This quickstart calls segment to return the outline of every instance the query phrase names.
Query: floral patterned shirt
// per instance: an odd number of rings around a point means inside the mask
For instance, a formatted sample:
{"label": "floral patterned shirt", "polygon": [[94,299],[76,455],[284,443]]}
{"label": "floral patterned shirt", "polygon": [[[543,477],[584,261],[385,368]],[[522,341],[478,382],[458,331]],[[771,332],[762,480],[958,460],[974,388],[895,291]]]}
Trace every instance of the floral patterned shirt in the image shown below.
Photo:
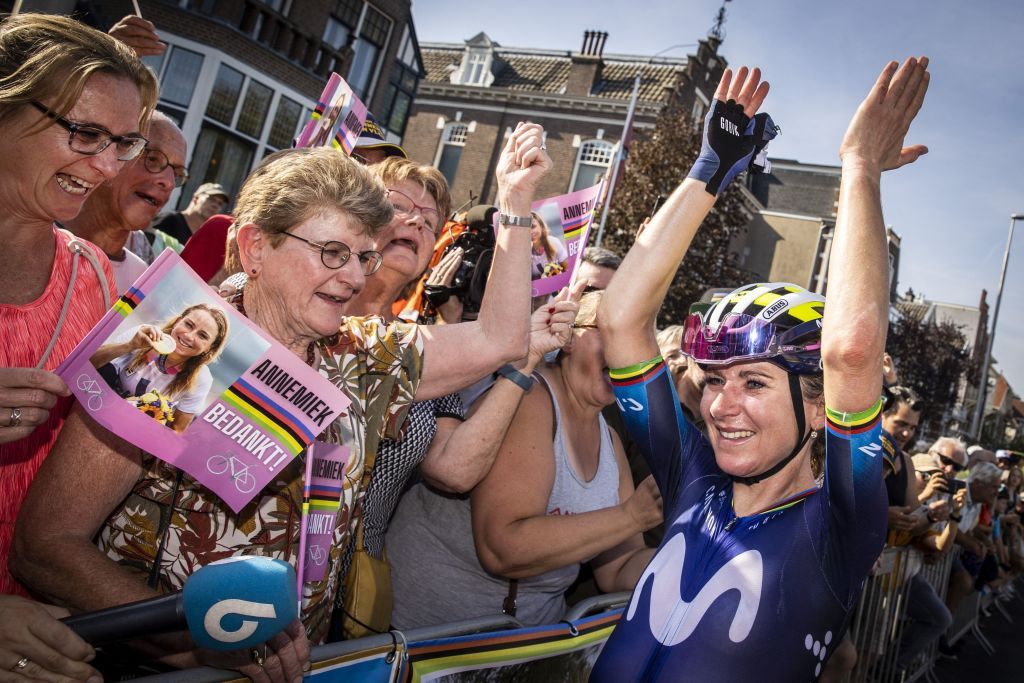
{"label": "floral patterned shirt", "polygon": [[[143,473],[130,495],[107,519],[98,536],[99,549],[121,565],[137,569],[144,579],[150,572],[157,553],[159,527],[174,503],[159,570],[159,589],[165,592],[177,590],[198,567],[234,555],[264,555],[297,565],[303,490],[304,457],[297,458],[237,515],[214,494],[185,474],[175,495],[174,490],[179,471],[152,456],[144,455]],[[367,454],[375,453],[382,437],[398,438],[420,379],[422,366],[422,341],[415,325],[398,322],[388,323],[379,317],[347,318],[337,338],[321,345],[318,370],[349,397],[352,403],[319,438],[324,441],[350,446],[351,451],[325,580],[305,583],[301,616],[312,644],[321,643],[327,635],[333,601],[338,588],[341,555],[362,497],[363,469]]]}

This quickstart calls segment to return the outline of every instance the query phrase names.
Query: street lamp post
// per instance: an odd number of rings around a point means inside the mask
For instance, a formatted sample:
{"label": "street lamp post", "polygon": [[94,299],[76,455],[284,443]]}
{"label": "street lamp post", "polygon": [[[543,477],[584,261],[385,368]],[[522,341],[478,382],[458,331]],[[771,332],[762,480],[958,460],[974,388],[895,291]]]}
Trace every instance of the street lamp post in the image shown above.
{"label": "street lamp post", "polygon": [[977,403],[971,429],[971,433],[976,440],[980,439],[980,430],[986,399],[988,380],[988,370],[991,358],[999,312],[1015,225],[1016,220],[1024,219],[1024,214],[1011,214],[1008,238],[1003,260],[999,286],[993,315],[993,319],[983,364],[980,371]]}

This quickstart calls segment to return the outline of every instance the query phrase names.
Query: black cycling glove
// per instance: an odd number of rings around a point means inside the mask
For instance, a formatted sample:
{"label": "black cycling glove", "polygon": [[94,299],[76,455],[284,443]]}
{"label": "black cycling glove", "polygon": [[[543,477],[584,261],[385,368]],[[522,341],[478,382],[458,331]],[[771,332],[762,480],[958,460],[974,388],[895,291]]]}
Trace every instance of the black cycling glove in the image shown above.
{"label": "black cycling glove", "polygon": [[749,168],[756,171],[766,171],[766,154],[764,150],[770,140],[774,138],[778,129],[767,113],[756,114],[752,119],[743,112],[743,107],[733,100],[725,102],[715,99],[705,119],[701,152],[688,176],[705,182],[707,191],[714,196],[720,194],[739,173]]}

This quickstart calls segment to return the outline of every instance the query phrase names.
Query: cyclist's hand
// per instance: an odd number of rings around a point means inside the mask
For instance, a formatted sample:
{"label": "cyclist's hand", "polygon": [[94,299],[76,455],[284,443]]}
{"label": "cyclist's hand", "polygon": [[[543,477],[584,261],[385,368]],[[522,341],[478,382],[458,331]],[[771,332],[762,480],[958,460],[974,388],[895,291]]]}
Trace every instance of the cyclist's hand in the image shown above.
{"label": "cyclist's hand", "polygon": [[70,392],[63,380],[56,374],[41,369],[25,368],[0,368],[0,443],[7,443],[26,437],[49,418],[49,412],[59,397],[69,396]]}
{"label": "cyclist's hand", "polygon": [[162,336],[162,332],[157,327],[147,324],[142,324],[138,329],[129,343],[132,349],[146,349],[151,348],[151,342],[156,342],[160,340]]}
{"label": "cyclist's hand", "polygon": [[633,494],[627,499],[623,505],[641,532],[646,531],[658,525],[663,521],[662,498],[657,485],[652,475],[648,475],[636,488]]}

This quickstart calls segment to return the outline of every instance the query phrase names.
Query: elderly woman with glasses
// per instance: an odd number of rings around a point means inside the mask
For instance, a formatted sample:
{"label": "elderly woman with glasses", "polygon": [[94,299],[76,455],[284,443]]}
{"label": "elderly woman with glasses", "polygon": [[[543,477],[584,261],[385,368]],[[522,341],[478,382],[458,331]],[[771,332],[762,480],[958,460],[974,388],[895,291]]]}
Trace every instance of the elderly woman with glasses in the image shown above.
{"label": "elderly woman with glasses", "polygon": [[[346,306],[380,267],[382,254],[374,248],[374,235],[391,221],[394,211],[381,180],[334,149],[291,149],[269,156],[246,181],[236,203],[237,252],[248,281],[234,301],[238,310],[346,393],[353,403],[318,438],[350,448],[328,563],[323,579],[304,583],[301,618],[268,642],[267,656],[245,652],[215,653],[197,649],[184,634],[157,642],[139,641],[144,656],[180,667],[205,663],[238,670],[258,681],[296,679],[308,661],[309,644],[325,639],[338,585],[339,560],[359,501],[364,464],[373,458],[382,436],[397,436],[411,401],[444,395],[525,354],[529,321],[529,231],[508,225],[499,227],[494,274],[505,286],[498,291],[500,305],[473,323],[434,328],[391,322],[380,317],[346,318]],[[195,569],[217,558],[258,553],[296,564],[300,538],[304,458],[297,458],[241,512],[234,515],[216,496],[190,478],[121,442],[78,412],[74,412],[50,464],[37,480],[19,523],[16,571],[38,591],[83,611],[119,604],[178,589]],[[498,163],[499,207],[508,216],[526,217],[538,181],[550,166],[539,126],[523,124],[510,137]],[[62,500],[61,510],[53,510],[52,500]]]}

